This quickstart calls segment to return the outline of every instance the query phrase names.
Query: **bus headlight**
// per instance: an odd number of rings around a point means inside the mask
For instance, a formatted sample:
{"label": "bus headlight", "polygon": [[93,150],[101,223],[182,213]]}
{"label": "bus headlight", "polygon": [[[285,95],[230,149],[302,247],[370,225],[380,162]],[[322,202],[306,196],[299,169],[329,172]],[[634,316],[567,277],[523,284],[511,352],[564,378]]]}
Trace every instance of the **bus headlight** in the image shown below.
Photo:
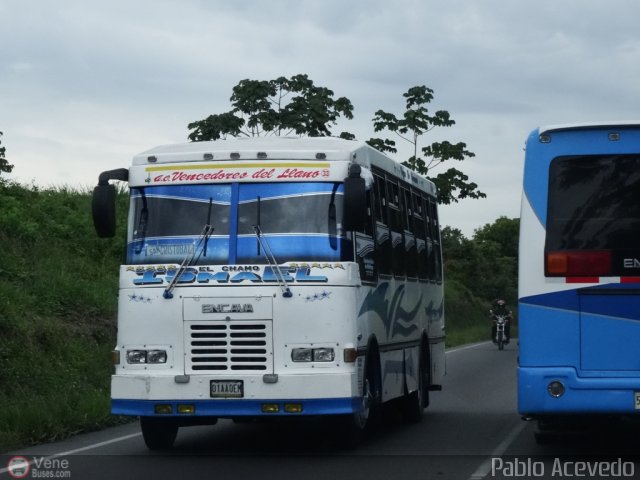
{"label": "bus headlight", "polygon": [[312,350],[309,348],[294,348],[291,353],[291,357],[293,362],[312,362]]}
{"label": "bus headlight", "polygon": [[167,363],[167,351],[158,349],[150,350],[137,349],[135,350],[128,350],[126,354],[127,364],[162,364]]}
{"label": "bus headlight", "polygon": [[333,348],[317,348],[312,350],[313,360],[315,362],[333,362],[335,357],[335,353]]}
{"label": "bus headlight", "polygon": [[291,354],[292,362],[333,362],[335,358],[335,352],[333,348],[293,348]]}
{"label": "bus headlight", "polygon": [[147,363],[160,364],[167,362],[167,352],[164,350],[149,350],[147,353]]}
{"label": "bus headlight", "polygon": [[147,354],[146,350],[127,350],[126,355],[127,363],[132,364],[142,364],[147,363]]}

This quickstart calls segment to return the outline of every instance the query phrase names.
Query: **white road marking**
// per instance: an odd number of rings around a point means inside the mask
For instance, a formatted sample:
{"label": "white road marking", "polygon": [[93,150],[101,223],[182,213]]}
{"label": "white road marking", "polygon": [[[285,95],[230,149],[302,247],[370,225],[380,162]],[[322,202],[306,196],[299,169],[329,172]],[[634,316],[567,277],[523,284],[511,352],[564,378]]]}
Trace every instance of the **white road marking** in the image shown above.
{"label": "white road marking", "polygon": [[478,343],[465,345],[457,347],[454,347],[445,351],[445,353],[454,353],[465,350],[475,348],[489,344],[492,341],[485,341]]}
{"label": "white road marking", "polygon": [[511,431],[493,451],[490,456],[485,459],[472,474],[468,480],[480,480],[486,477],[490,472],[493,458],[500,457],[523,430],[527,425],[526,421],[520,421]]}
{"label": "white road marking", "polygon": [[[141,435],[141,431],[137,433],[131,434],[119,437],[109,440],[62,452],[52,454],[46,456],[42,456],[43,459],[51,459],[53,458],[71,455],[115,443],[127,440]],[[8,472],[8,468],[0,468],[0,474]],[[35,463],[35,459],[28,462],[31,467]],[[28,455],[39,459],[42,457],[37,455]],[[17,454],[20,456],[27,456],[22,454]]]}

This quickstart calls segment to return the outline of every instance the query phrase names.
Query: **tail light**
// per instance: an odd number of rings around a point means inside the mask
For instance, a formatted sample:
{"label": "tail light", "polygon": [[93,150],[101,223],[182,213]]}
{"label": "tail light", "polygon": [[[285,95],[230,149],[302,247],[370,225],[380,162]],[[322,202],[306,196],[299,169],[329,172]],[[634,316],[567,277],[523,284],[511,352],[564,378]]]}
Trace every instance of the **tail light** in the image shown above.
{"label": "tail light", "polygon": [[545,253],[545,276],[558,276],[567,277],[574,276],[606,276],[611,274],[612,264],[612,256],[611,251],[553,251]]}

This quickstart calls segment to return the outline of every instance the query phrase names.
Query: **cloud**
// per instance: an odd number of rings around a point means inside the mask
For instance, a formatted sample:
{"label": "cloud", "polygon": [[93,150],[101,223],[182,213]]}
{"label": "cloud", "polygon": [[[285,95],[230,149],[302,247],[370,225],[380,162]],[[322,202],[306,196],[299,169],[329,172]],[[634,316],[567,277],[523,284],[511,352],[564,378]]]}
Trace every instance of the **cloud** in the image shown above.
{"label": "cloud", "polygon": [[15,166],[12,178],[41,184],[60,183],[92,184],[101,170],[127,165],[132,155],[158,144],[186,141],[188,123],[228,109],[232,87],[244,78],[265,79],[302,73],[354,102],[355,120],[341,121],[334,131],[350,130],[362,141],[374,135],[371,119],[378,108],[401,114],[404,102],[401,94],[414,85],[427,85],[435,90],[433,109],[447,109],[458,123],[452,128],[431,131],[425,140],[465,141],[477,157],[457,165],[488,194],[487,200],[467,201],[442,209],[445,224],[462,228],[466,234],[501,215],[518,215],[524,138],[538,125],[583,121],[633,119],[639,110],[640,38],[636,26],[640,5],[634,1],[541,0],[534,3],[493,0],[474,2],[458,0],[337,1],[310,2],[291,0],[229,2],[205,0],[70,1],[36,0],[32,2],[0,2],[3,27],[0,34],[0,127],[8,157]]}

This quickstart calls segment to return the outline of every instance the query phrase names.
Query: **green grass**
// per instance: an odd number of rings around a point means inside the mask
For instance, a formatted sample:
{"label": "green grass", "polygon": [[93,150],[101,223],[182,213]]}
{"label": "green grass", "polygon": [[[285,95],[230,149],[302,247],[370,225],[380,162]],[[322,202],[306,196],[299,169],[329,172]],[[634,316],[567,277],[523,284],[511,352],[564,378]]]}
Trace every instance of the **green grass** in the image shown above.
{"label": "green grass", "polygon": [[109,417],[110,352],[115,342],[118,263],[124,245],[123,234],[111,241],[97,240],[90,219],[90,193],[66,188],[41,190],[0,181],[0,250],[3,254],[0,266],[0,400],[0,451],[62,438],[76,432],[98,428],[119,419]]}
{"label": "green grass", "polygon": [[[490,302],[479,299],[472,294],[465,286],[454,280],[445,282],[445,296],[446,342],[447,347],[453,347],[466,344],[490,340],[492,323],[489,316]],[[517,325],[512,325],[511,332],[512,339],[517,337]]]}
{"label": "green grass", "polygon": [[454,280],[445,281],[445,308],[446,330],[446,343],[448,348],[464,344],[482,341],[489,339],[491,326],[488,313],[489,304],[475,297],[465,286]]}

